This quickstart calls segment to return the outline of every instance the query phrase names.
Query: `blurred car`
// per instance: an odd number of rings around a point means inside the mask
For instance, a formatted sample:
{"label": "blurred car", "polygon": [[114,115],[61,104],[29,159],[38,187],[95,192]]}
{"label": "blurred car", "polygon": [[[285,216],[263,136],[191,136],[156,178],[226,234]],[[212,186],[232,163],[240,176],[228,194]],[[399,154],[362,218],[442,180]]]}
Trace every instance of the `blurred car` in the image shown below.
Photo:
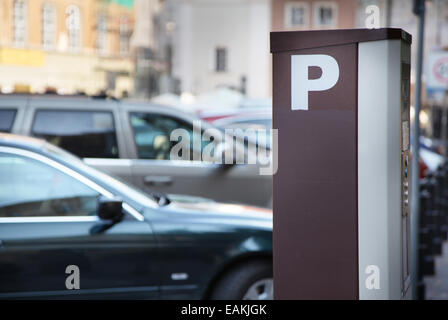
{"label": "blurred car", "polygon": [[[425,178],[429,172],[433,172],[437,170],[437,168],[443,164],[446,158],[439,153],[443,151],[443,148],[441,144],[427,137],[421,136],[419,138],[419,178]],[[411,142],[413,140],[411,136]]]}
{"label": "blurred car", "polygon": [[237,117],[250,117],[254,115],[268,115],[272,118],[272,107],[267,108],[265,107],[249,107],[245,108],[225,108],[206,110],[201,110],[196,112],[199,117],[207,122],[215,124],[216,121],[234,118]]}
{"label": "blurred car", "polygon": [[[194,134],[193,125],[195,121],[200,121],[203,132],[214,127],[196,117],[173,108],[145,103],[99,99],[84,97],[66,97],[46,95],[1,95],[0,100],[0,131],[42,138],[82,158],[91,166],[123,179],[148,193],[156,190],[165,193],[179,193],[209,198],[224,202],[242,203],[264,207],[272,207],[272,176],[260,174],[260,164],[221,164],[204,161],[192,161],[200,158],[205,145],[197,147],[192,143],[185,147],[190,150],[190,157],[177,160],[170,160],[170,151],[177,142],[169,140],[174,129],[184,128],[192,138]],[[243,143],[235,141],[237,151],[250,153]],[[223,141],[212,141],[217,151]]]}
{"label": "blurred car", "polygon": [[426,148],[420,147],[419,154],[420,154],[419,163],[419,169],[420,178],[422,178],[426,177],[427,173],[436,171],[439,166],[443,165],[445,158],[441,155],[431,150]]}
{"label": "blurred car", "polygon": [[264,148],[271,149],[271,144],[272,114],[271,110],[263,110],[265,111],[260,111],[249,114],[240,114],[221,118],[217,120],[210,122],[215,126],[224,130],[228,129],[233,130],[238,129],[245,130],[250,129],[257,130],[262,129],[265,133],[265,137],[263,131],[259,131],[260,137],[258,134],[253,137],[244,137],[238,136],[237,130],[235,135],[237,138],[244,139],[250,142],[258,145],[262,145]]}
{"label": "blurred car", "polygon": [[[168,196],[158,193],[149,197],[139,190],[88,166],[76,157],[42,140],[0,133],[0,298],[40,298],[77,299],[98,298],[197,299],[201,298],[224,299],[272,299],[272,212],[266,209],[230,204],[222,204],[209,200],[186,196]],[[66,268],[74,266],[80,269],[80,290],[66,290]]]}

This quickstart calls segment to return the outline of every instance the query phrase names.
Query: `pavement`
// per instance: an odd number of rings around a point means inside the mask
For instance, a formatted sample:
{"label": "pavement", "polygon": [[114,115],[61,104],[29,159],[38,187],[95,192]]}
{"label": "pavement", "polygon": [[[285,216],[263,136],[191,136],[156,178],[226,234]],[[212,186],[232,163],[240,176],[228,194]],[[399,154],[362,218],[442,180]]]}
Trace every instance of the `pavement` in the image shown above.
{"label": "pavement", "polygon": [[442,255],[436,257],[435,266],[435,276],[426,276],[424,279],[426,289],[425,296],[426,300],[448,300],[448,242],[444,242],[442,250]]}

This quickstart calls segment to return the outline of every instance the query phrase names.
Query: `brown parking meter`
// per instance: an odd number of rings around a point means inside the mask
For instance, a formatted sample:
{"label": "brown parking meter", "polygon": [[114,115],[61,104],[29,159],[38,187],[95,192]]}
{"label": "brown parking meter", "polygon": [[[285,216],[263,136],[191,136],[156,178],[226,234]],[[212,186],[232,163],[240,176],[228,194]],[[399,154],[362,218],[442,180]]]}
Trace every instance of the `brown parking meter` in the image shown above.
{"label": "brown parking meter", "polygon": [[273,127],[278,130],[278,170],[274,177],[274,294],[276,299],[400,299],[409,297],[410,267],[410,234],[408,189],[409,173],[409,112],[410,54],[411,36],[402,29],[367,29],[278,32],[271,32],[271,51],[273,55]]}

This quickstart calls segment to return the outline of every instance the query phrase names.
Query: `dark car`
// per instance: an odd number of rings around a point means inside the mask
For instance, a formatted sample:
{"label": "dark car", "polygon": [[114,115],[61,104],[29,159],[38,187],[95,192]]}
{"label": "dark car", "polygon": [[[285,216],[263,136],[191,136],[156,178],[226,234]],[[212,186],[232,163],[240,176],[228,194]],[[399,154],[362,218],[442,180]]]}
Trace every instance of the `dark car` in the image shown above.
{"label": "dark car", "polygon": [[187,196],[148,195],[85,164],[76,157],[42,140],[0,133],[0,298],[69,298],[202,299],[272,299],[272,214],[270,210],[232,204],[222,204],[209,200]]}

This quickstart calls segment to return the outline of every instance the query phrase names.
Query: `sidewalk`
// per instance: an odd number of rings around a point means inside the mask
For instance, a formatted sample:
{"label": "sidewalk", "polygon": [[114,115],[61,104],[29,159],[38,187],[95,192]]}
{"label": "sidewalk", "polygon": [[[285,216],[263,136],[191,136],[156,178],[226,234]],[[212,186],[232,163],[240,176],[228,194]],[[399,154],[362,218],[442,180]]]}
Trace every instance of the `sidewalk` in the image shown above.
{"label": "sidewalk", "polygon": [[426,300],[432,300],[439,299],[448,300],[448,242],[444,242],[442,250],[442,255],[437,257],[435,263],[435,275],[431,276],[425,277],[424,281],[426,286]]}

